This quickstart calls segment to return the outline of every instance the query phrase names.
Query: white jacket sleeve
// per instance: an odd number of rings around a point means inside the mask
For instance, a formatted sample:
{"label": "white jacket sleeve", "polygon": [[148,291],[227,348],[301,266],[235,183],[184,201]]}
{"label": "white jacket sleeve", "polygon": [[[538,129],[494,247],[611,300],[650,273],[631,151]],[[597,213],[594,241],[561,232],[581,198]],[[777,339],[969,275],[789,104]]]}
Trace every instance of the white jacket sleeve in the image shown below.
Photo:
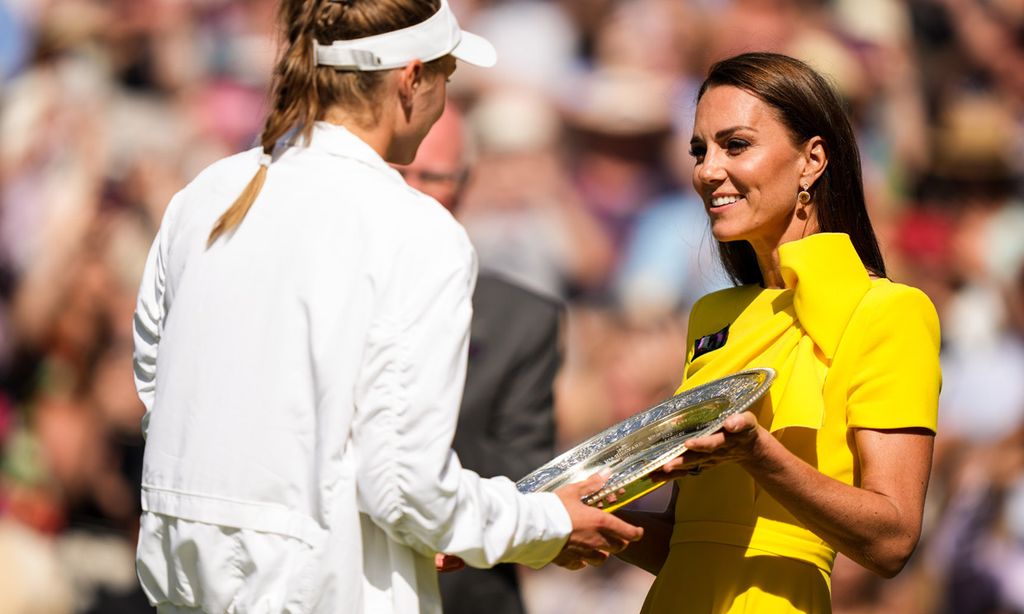
{"label": "white jacket sleeve", "polygon": [[134,344],[133,357],[134,379],[138,394],[145,408],[145,412],[142,422],[142,435],[146,435],[156,388],[156,369],[157,355],[165,309],[164,300],[166,277],[167,249],[170,213],[178,199],[176,195],[169,205],[163,221],[149,252],[141,281],[133,322],[133,338]]}
{"label": "white jacket sleeve", "polygon": [[521,495],[507,478],[484,479],[462,467],[451,447],[464,380],[476,268],[472,250],[462,233],[453,241],[434,241],[429,245],[404,247],[410,252],[381,293],[383,305],[372,326],[357,389],[353,441],[357,457],[359,507],[394,539],[430,556],[437,551],[457,555],[474,567],[488,567],[500,562],[516,562],[536,567],[546,564],[559,552],[572,528],[569,517],[557,496],[552,493]]}

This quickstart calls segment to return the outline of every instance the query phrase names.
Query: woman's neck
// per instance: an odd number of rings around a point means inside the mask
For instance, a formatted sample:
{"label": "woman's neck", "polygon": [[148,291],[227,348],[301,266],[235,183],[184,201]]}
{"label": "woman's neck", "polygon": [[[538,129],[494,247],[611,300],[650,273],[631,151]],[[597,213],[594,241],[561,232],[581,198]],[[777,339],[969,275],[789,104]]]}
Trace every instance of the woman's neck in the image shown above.
{"label": "woman's neck", "polygon": [[394,137],[390,122],[379,121],[374,124],[369,125],[359,117],[340,108],[334,107],[325,114],[324,120],[328,123],[343,127],[368,145],[379,155],[385,159]]}
{"label": "woman's neck", "polygon": [[755,249],[758,265],[760,269],[762,278],[762,286],[765,288],[784,288],[785,284],[779,264],[778,248],[776,247],[769,250],[761,250]]}
{"label": "woman's neck", "polygon": [[785,282],[779,264],[779,247],[786,243],[799,240],[821,231],[813,211],[805,220],[799,220],[795,216],[787,228],[778,235],[749,242],[755,253],[762,278],[762,285],[766,288],[785,288]]}

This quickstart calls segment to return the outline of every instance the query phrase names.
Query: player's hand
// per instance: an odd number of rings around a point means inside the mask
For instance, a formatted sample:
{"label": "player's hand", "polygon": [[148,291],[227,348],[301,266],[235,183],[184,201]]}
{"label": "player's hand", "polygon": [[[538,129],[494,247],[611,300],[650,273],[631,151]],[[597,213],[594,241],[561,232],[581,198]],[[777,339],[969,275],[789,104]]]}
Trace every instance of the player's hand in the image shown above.
{"label": "player's hand", "polygon": [[556,492],[569,514],[573,526],[573,530],[562,550],[553,562],[558,565],[570,569],[580,569],[589,565],[599,565],[605,562],[609,556],[626,548],[631,542],[638,541],[643,536],[643,529],[632,525],[612,515],[585,504],[580,500],[585,496],[601,489],[610,474],[604,470],[584,481],[559,488]]}

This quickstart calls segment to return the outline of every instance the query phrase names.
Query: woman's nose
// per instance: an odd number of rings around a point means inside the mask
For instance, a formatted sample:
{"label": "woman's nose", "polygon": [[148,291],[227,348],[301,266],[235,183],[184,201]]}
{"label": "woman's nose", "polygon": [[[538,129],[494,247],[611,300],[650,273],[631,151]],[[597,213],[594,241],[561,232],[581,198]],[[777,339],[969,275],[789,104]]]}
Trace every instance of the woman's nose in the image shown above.
{"label": "woman's nose", "polygon": [[706,184],[712,184],[719,183],[725,179],[725,170],[720,161],[718,152],[713,151],[709,149],[706,153],[702,162],[697,169],[697,175],[699,180]]}

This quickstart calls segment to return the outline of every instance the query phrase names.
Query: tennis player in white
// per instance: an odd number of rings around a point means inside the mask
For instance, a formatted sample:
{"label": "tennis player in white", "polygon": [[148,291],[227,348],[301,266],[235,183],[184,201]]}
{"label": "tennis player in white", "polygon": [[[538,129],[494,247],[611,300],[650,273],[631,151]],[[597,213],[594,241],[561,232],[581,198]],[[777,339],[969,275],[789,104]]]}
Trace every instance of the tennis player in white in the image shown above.
{"label": "tennis player in white", "polygon": [[572,568],[599,563],[640,536],[641,530],[579,502],[580,496],[601,486],[601,476],[548,494],[521,495],[507,478],[483,479],[462,467],[450,447],[462,390],[476,263],[465,233],[441,205],[409,187],[388,163],[407,164],[444,106],[446,82],[460,60],[487,67],[495,61],[493,46],[462,30],[444,0],[285,0],[280,10],[286,43],[274,74],[270,113],[258,148],[213,163],[172,199],[148,258],[134,319],[136,385],[148,411],[137,575],[159,612],[316,613],[440,612],[434,554],[443,551],[482,568],[505,560],[539,567],[551,561]]}

